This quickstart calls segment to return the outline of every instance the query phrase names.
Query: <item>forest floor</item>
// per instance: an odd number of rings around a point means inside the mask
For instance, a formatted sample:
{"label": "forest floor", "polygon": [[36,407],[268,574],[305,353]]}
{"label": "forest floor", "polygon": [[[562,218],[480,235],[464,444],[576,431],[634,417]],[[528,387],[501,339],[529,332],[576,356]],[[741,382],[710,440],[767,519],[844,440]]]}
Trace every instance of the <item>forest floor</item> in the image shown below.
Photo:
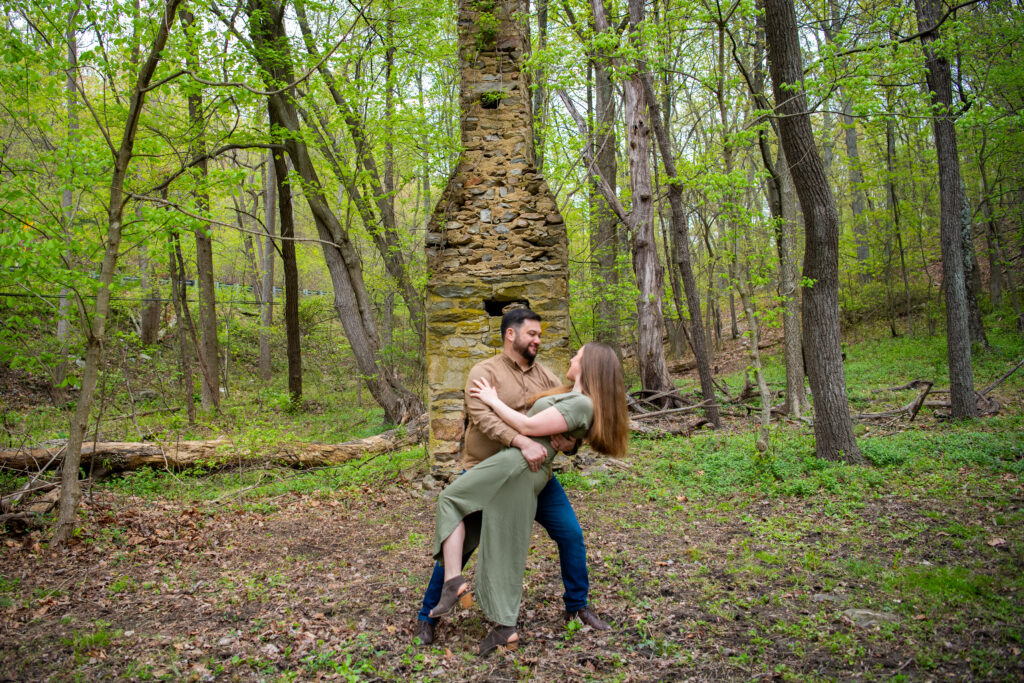
{"label": "forest floor", "polygon": [[[488,628],[478,608],[460,611],[444,622],[432,647],[414,646],[415,616],[430,567],[433,501],[408,483],[423,455],[409,455],[399,470],[370,484],[331,486],[248,499],[243,495],[203,501],[180,494],[171,475],[138,476],[117,487],[95,487],[83,505],[80,533],[68,553],[46,549],[38,532],[6,538],[0,556],[0,669],[7,680],[567,680],[634,681],[792,679],[1019,679],[1024,676],[1024,491],[1019,472],[923,456],[877,476],[873,468],[826,469],[839,485],[803,473],[813,490],[802,492],[761,485],[704,489],[687,481],[716,476],[716,463],[695,452],[669,461],[672,445],[647,443],[656,447],[632,462],[633,471],[565,476],[565,482],[586,534],[594,608],[614,626],[608,633],[563,623],[556,546],[537,528],[529,558],[519,651],[477,658],[474,646]],[[1006,465],[1019,464],[1024,452],[1020,437],[1007,439]],[[660,471],[657,483],[637,468]]]}
{"label": "forest floor", "polygon": [[[869,464],[849,465],[816,459],[811,429],[800,423],[773,424],[767,454],[756,451],[750,421],[736,405],[725,429],[682,436],[633,439],[631,458],[614,466],[599,459],[560,475],[582,523],[587,544],[593,608],[614,627],[606,633],[563,621],[557,550],[538,527],[529,557],[518,651],[475,657],[476,644],[489,629],[477,606],[444,619],[433,646],[415,645],[416,616],[429,571],[435,492],[421,485],[428,466],[422,447],[313,472],[268,468],[174,473],[142,470],[94,484],[83,498],[78,533],[66,552],[47,547],[48,529],[0,535],[0,681],[131,680],[243,681],[398,680],[492,681],[859,680],[1024,680],[1024,372],[1017,372],[993,392],[1002,407],[997,416],[951,425],[926,407],[912,424],[901,418],[857,424],[858,442]],[[917,393],[882,390],[918,378],[942,380],[945,350],[931,338],[888,339],[867,335],[847,345],[847,382],[854,412],[901,406]],[[224,423],[251,436],[251,451],[305,428],[306,438],[375,419],[326,413],[294,418],[263,405],[251,408],[265,423],[225,411]],[[1008,329],[995,336],[995,350],[976,357],[976,384],[985,387],[1014,366],[1024,352],[1024,340]],[[9,440],[20,433],[45,435],[54,418],[33,422],[27,407],[3,413]],[[735,349],[718,360],[740,370],[723,380],[735,396],[743,382],[743,360]],[[40,389],[13,375],[19,405],[30,406],[44,399]],[[777,359],[766,360],[770,383],[779,387],[784,375]],[[690,391],[696,380],[686,376],[679,384]],[[3,480],[9,491],[21,480]]]}

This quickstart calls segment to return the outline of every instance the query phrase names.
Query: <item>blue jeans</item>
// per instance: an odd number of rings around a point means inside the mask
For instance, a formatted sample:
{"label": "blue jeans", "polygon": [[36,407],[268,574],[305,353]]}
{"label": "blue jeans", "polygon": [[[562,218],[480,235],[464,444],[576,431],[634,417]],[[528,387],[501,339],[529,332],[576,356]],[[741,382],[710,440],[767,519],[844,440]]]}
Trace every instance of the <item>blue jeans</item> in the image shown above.
{"label": "blue jeans", "polygon": [[[589,588],[586,553],[581,527],[570,502],[558,480],[552,477],[538,496],[535,519],[547,532],[558,547],[562,581],[565,588],[563,598],[567,612],[586,608]],[[436,606],[440,598],[444,581],[444,569],[436,562],[423,599],[422,607],[417,616],[418,620],[436,624],[438,619],[429,617],[429,612]],[[469,559],[467,555],[463,560],[463,565]]]}

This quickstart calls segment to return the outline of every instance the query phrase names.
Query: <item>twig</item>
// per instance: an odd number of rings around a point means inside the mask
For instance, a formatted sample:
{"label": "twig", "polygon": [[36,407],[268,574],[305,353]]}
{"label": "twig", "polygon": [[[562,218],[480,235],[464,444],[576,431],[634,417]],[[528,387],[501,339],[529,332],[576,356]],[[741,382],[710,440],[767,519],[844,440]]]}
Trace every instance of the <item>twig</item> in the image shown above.
{"label": "twig", "polygon": [[714,401],[706,400],[698,404],[680,408],[667,409],[646,413],[636,414],[631,417],[635,420],[641,420],[668,414],[681,414],[693,412],[700,408],[705,408],[714,405],[718,405]]}
{"label": "twig", "polygon": [[925,399],[931,393],[933,382],[926,380],[915,380],[900,387],[896,387],[891,390],[903,390],[913,388],[922,389],[917,397],[909,403],[902,407],[894,410],[871,413],[860,413],[854,416],[857,419],[869,419],[892,418],[908,415],[911,422],[915,419],[922,406],[932,406],[934,402],[926,402]]}
{"label": "twig", "polygon": [[19,502],[21,498],[28,494],[44,491],[48,491],[58,487],[60,482],[46,482],[39,486],[34,488],[28,488],[35,480],[30,480],[16,492],[0,499],[0,510],[13,510],[13,506]]}
{"label": "twig", "polygon": [[998,379],[981,391],[980,394],[983,397],[1002,383],[1024,364],[1024,359],[1021,359],[1014,367],[1005,373]]}
{"label": "twig", "polygon": [[19,512],[17,513],[0,514],[0,526],[13,521],[21,521],[26,523],[26,526],[35,527],[43,527],[42,515],[35,512]]}
{"label": "twig", "polygon": [[923,404],[927,396],[930,392],[933,386],[932,382],[925,382],[926,385],[920,395],[911,403],[910,410],[909,422],[912,422],[915,418]]}

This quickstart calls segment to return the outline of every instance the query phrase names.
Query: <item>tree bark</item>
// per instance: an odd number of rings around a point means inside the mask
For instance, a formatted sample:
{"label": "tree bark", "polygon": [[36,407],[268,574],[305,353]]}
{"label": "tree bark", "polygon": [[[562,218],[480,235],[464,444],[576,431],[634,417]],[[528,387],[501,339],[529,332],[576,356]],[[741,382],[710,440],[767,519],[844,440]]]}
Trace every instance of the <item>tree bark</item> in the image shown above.
{"label": "tree bark", "polygon": [[[651,183],[651,171],[650,130],[648,126],[648,105],[639,73],[634,72],[623,84],[626,122],[627,151],[631,180],[631,207],[633,266],[638,290],[637,309],[637,355],[642,389],[652,393],[659,393],[675,390],[667,366],[663,344],[664,324],[662,307],[663,271],[657,252],[653,219],[653,191]],[[630,22],[634,31],[638,31],[643,19],[643,6],[638,2],[630,2]],[[603,5],[603,0],[597,0],[593,6]]]}
{"label": "tree bark", "polygon": [[817,453],[821,458],[856,463],[864,461],[855,440],[846,395],[845,373],[843,368],[838,310],[838,248],[839,226],[837,210],[821,158],[817,151],[802,84],[803,69],[793,0],[765,0],[765,15],[768,55],[781,140],[803,211],[806,229],[806,240],[803,276],[813,283],[803,291],[803,329],[805,346],[813,352],[807,354],[811,390],[814,397],[814,425]]}
{"label": "tree bark", "polygon": [[748,344],[748,357],[755,372],[761,403],[759,422],[762,427],[766,427],[770,424],[772,402],[769,388],[763,372],[759,349],[761,335],[760,324],[753,301],[748,272],[736,278],[736,287],[739,292],[748,326],[749,338],[744,341]]}
{"label": "tree bark", "polygon": [[896,190],[894,165],[895,155],[895,144],[894,123],[891,117],[886,119],[886,157],[887,171],[886,194],[892,221],[894,237],[899,254],[902,280],[903,281],[908,334],[913,335],[913,317],[911,293],[903,243],[898,196]]}
{"label": "tree bark", "polygon": [[[714,386],[711,364],[702,326],[699,291],[697,286],[692,264],[688,220],[682,200],[682,188],[669,136],[665,116],[655,94],[649,70],[645,60],[641,59],[638,63],[636,77],[641,87],[641,95],[648,109],[666,173],[669,177],[668,193],[674,249],[673,260],[680,273],[690,321],[690,342],[697,366],[707,419],[716,427],[720,427],[720,418]],[[631,0],[629,7],[631,29],[636,37],[643,19],[643,5],[635,0]]]}
{"label": "tree bark", "polygon": [[[295,249],[295,230],[291,188],[288,178],[288,165],[283,153],[277,152],[273,154],[274,176],[277,186],[278,201],[285,300],[284,309],[289,396],[293,407],[298,408],[301,404],[303,390],[302,379],[301,339],[299,325],[299,292],[298,273]],[[273,129],[276,122],[275,113],[271,110],[270,119]]]}
{"label": "tree bark", "polygon": [[[608,344],[621,353],[620,313],[617,303],[618,283],[618,219],[599,189],[595,180],[591,177],[590,184],[591,210],[596,219],[596,229],[591,233],[590,242],[593,287],[597,301],[595,321],[595,339]],[[612,67],[610,46],[593,56],[595,106],[593,140],[597,167],[601,176],[606,180],[612,192],[616,191],[617,170],[616,149],[616,100],[611,71]]]}
{"label": "tree bark", "polygon": [[196,411],[193,396],[193,380],[188,341],[190,322],[190,316],[187,309],[187,293],[184,281],[184,262],[179,258],[180,252],[179,239],[177,233],[168,234],[168,249],[172,299],[175,312],[179,361],[179,387],[185,407],[189,427],[194,425],[196,420]]}
{"label": "tree bark", "polygon": [[95,393],[110,306],[111,287],[118,259],[122,232],[123,213],[127,199],[124,192],[124,185],[148,88],[159,62],[181,0],[167,0],[162,12],[155,37],[148,56],[140,68],[130,96],[128,111],[115,157],[109,193],[106,235],[99,284],[91,319],[84,309],[84,304],[79,300],[80,310],[87,321],[85,362],[79,396],[69,427],[69,439],[61,474],[62,487],[57,522],[52,540],[61,546],[71,538],[75,527],[75,517],[80,495],[78,480],[82,446]]}
{"label": "tree bark", "polygon": [[940,240],[944,286],[946,295],[947,348],[949,370],[952,417],[956,420],[977,417],[977,403],[975,399],[967,295],[963,263],[960,176],[956,135],[951,111],[952,101],[950,63],[930,46],[938,37],[937,25],[940,9],[938,0],[914,0],[920,29],[926,32],[921,35],[927,70],[926,76],[928,87],[932,94],[933,117],[932,122],[937,153],[940,194]]}
{"label": "tree bark", "polygon": [[261,278],[258,290],[258,299],[260,304],[259,353],[259,374],[262,380],[269,382],[272,376],[271,331],[273,326],[275,251],[274,237],[277,230],[278,201],[277,184],[273,152],[268,152],[265,159],[264,188],[264,223],[265,237],[263,242],[257,242],[261,263]]}
{"label": "tree bark", "polygon": [[853,230],[856,246],[856,259],[860,268],[860,274],[863,279],[868,277],[867,271],[870,252],[868,237],[868,222],[865,215],[866,205],[866,195],[864,189],[864,181],[859,150],[859,143],[856,122],[852,115],[852,101],[848,96],[842,101],[841,122],[843,126],[848,168],[848,177],[851,195],[850,199],[851,217],[853,221]]}
{"label": "tree bark", "polygon": [[985,332],[980,310],[979,299],[982,294],[982,285],[981,274],[974,248],[973,231],[973,218],[968,195],[961,176],[959,186],[961,217],[961,242],[963,250],[964,260],[963,264],[966,287],[970,334],[972,343],[979,344],[987,349],[991,348]]}
{"label": "tree bark", "polygon": [[[198,297],[200,346],[198,350],[202,357],[200,365],[202,370],[201,397],[204,410],[219,410],[220,400],[219,363],[220,356],[217,334],[216,301],[214,280],[211,227],[209,222],[196,227],[194,231],[196,247],[196,276]],[[206,157],[205,123],[203,113],[203,97],[200,90],[191,90],[187,96],[189,115],[190,155],[201,160],[195,166],[199,176],[195,179],[197,187],[193,192],[197,215],[205,215],[209,212],[210,202],[207,186],[208,164]],[[194,33],[195,18],[189,9],[181,9],[182,28],[188,37],[189,45],[186,67],[195,74],[198,70],[198,47]]]}
{"label": "tree bark", "polygon": [[[68,28],[66,32],[67,50],[67,69],[65,81],[65,101],[68,130],[67,141],[69,148],[74,144],[78,129],[77,106],[77,94],[78,46],[74,23],[79,11],[77,4],[68,11]],[[52,397],[56,406],[62,406],[66,400],[66,395],[63,387],[69,368],[67,356],[68,339],[71,332],[71,307],[70,292],[67,287],[62,287],[59,296],[56,338],[59,343],[58,360],[53,372],[53,384]],[[61,205],[65,240],[71,240],[75,212],[70,184],[62,190]],[[69,157],[73,159],[74,153],[73,147],[69,152]]]}
{"label": "tree bark", "polygon": [[[543,173],[545,154],[544,156],[545,128],[547,117],[547,93],[543,69],[538,69],[533,72],[532,81],[534,88],[533,98],[534,126],[534,156],[538,175]],[[538,50],[543,51],[547,48],[548,36],[548,0],[537,0],[537,6]]]}
{"label": "tree bark", "polygon": [[682,189],[665,121],[656,98],[646,65],[641,63],[638,69],[656,138],[658,143],[666,173],[669,177],[668,190],[673,238],[673,265],[678,269],[681,276],[690,322],[690,332],[689,339],[696,361],[703,399],[708,405],[704,412],[708,420],[716,427],[720,427],[720,418],[714,384],[710,358],[702,323],[699,292],[692,264],[688,220],[682,200]]}
{"label": "tree bark", "polygon": [[802,327],[800,312],[802,307],[800,280],[797,265],[797,254],[800,213],[796,191],[784,152],[780,144],[777,165],[779,179],[781,219],[777,233],[780,268],[780,294],[785,297],[783,323],[786,372],[786,396],[785,403],[788,414],[797,417],[811,408],[805,384],[806,370],[804,365]]}

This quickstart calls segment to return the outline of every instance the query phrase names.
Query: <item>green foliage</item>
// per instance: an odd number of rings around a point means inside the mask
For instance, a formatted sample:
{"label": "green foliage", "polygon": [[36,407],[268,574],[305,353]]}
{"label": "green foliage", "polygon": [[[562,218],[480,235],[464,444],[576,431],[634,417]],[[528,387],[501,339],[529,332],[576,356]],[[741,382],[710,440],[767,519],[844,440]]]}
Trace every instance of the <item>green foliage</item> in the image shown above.
{"label": "green foliage", "polygon": [[74,651],[76,662],[81,661],[88,653],[109,647],[113,641],[121,635],[121,630],[110,630],[111,623],[103,620],[97,620],[91,629],[80,631],[76,630],[71,637],[62,639],[63,643]]}
{"label": "green foliage", "polygon": [[503,99],[509,97],[507,92],[500,90],[495,91],[490,91],[482,93],[480,97],[480,101],[484,106],[486,108],[494,108]]}
{"label": "green foliage", "polygon": [[496,0],[472,0],[471,7],[478,13],[476,24],[475,44],[478,51],[488,50],[493,48],[500,26],[500,19],[495,13],[498,6]]}

